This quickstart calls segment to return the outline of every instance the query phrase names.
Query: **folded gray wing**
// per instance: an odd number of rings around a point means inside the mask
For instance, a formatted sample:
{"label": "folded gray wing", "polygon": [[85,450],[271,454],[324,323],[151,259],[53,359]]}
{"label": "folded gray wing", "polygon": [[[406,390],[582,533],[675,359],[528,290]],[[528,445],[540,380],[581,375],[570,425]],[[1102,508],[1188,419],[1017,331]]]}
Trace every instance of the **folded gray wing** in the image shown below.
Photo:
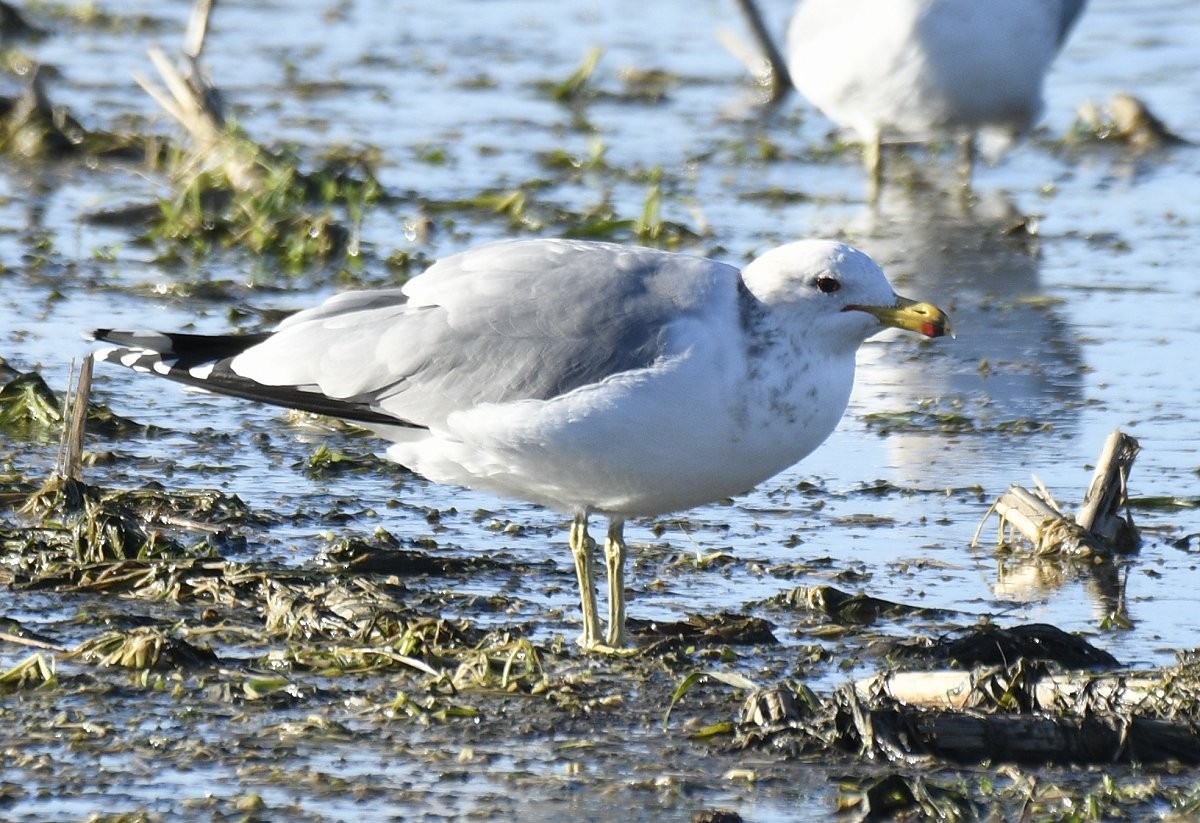
{"label": "folded gray wing", "polygon": [[309,387],[328,396],[372,407],[417,425],[435,424],[451,413],[481,404],[528,399],[548,399],[628,370],[643,368],[673,353],[673,324],[698,318],[714,327],[736,322],[738,270],[710,260],[640,248],[562,240],[527,240],[496,243],[446,258],[400,289],[345,294],[286,320],[270,338],[233,359],[232,370],[263,384]]}

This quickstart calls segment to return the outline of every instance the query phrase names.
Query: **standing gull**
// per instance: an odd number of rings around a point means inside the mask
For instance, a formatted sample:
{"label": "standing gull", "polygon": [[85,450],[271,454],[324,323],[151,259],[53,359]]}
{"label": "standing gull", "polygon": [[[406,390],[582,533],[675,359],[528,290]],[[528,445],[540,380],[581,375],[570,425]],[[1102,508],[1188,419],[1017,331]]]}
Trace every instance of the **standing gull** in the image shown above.
{"label": "standing gull", "polygon": [[[977,136],[1000,148],[1027,132],[1041,114],[1043,78],[1085,6],[1086,0],[799,0],[787,30],[786,69],[795,88],[839,126],[852,130],[862,141],[874,193],[882,180],[881,146],[884,141],[919,142],[943,139],[963,140],[966,176],[970,174]],[[738,0],[761,40],[766,32],[752,0]],[[763,41],[768,55],[776,54],[773,45]]]}
{"label": "standing gull", "polygon": [[[798,241],[765,253],[743,269],[695,256],[596,242],[546,239],[497,242],[445,258],[400,288],[345,293],[287,319],[273,333],[223,337],[98,329],[93,338],[116,344],[97,357],[219,393],[350,419],[392,441],[388,456],[436,482],[466,486],[544,505],[574,515],[569,538],[580,588],[583,648],[626,645],[624,598],[625,519],[685,509],[742,493],[805,457],[831,433],[847,407],[859,344],[886,326],[937,337],[949,331],[947,317],[936,307],[899,297],[868,255],[838,242]],[[597,613],[588,515],[607,515],[608,624],[603,636]]]}

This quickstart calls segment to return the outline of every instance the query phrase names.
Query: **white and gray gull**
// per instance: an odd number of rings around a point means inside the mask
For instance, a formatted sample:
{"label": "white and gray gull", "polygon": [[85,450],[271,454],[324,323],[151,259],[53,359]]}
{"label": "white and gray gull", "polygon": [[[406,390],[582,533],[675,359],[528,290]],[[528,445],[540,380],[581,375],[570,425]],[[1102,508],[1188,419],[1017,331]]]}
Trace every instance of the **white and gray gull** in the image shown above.
{"label": "white and gray gull", "polygon": [[[948,319],[940,309],[897,296],[880,269],[865,253],[835,241],[804,240],[770,250],[739,271],[735,266],[695,256],[600,242],[534,239],[498,242],[444,258],[400,288],[344,293],[290,317],[271,333],[221,336],[98,329],[92,337],[115,344],[97,357],[220,393],[355,421],[392,442],[387,456],[436,482],[465,486],[548,506],[574,516],[570,534],[584,616],[580,644],[588,649],[626,645],[623,524],[628,517],[660,515],[741,494],[808,455],[833,431],[848,404],[859,344],[887,326],[935,337],[948,333]],[[596,606],[588,515],[609,517],[605,549],[608,577],[608,624],[603,636]]]}
{"label": "white and gray gull", "polygon": [[787,30],[787,68],[794,86],[832,121],[855,132],[864,143],[866,163],[875,187],[881,182],[881,143],[891,140],[918,142],[949,138],[965,140],[968,175],[977,134],[1000,146],[1026,133],[1041,114],[1044,77],[1086,4],[1086,0],[799,0]]}

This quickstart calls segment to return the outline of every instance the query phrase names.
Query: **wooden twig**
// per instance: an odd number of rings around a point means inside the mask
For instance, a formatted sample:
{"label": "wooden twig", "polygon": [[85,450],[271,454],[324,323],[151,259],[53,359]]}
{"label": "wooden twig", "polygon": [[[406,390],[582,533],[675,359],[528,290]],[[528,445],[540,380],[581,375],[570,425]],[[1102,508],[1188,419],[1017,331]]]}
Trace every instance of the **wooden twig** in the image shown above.
{"label": "wooden twig", "polygon": [[64,410],[63,427],[58,458],[57,473],[60,478],[79,481],[81,479],[82,447],[86,426],[88,405],[94,360],[93,355],[89,354],[84,358],[75,383],[73,396],[69,385],[67,396],[64,401]]}
{"label": "wooden twig", "polygon": [[0,641],[40,649],[59,652],[64,652],[68,649],[62,646],[31,638],[24,637],[6,632],[0,632]]}

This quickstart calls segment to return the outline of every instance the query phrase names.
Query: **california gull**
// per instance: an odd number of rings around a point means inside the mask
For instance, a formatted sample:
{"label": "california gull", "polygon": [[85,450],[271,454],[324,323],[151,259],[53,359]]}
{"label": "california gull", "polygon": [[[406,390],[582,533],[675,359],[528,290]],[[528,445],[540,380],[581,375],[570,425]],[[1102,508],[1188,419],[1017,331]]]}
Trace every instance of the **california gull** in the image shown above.
{"label": "california gull", "polygon": [[[576,567],[583,615],[582,647],[625,645],[624,520],[691,508],[749,490],[809,454],[833,431],[848,403],[859,344],[887,326],[937,337],[949,330],[942,310],[897,296],[880,269],[862,251],[832,241],[802,240],[768,251],[743,268],[695,256],[601,242],[537,238],[493,243],[443,259],[402,287],[344,293],[288,318],[272,333],[214,336],[100,329],[92,337],[115,344],[97,357],[215,392],[352,420],[391,441],[387,456],[436,482],[465,486],[544,505],[573,515],[569,541]],[[592,513],[609,517],[604,551],[608,576],[608,629],[602,636],[593,583],[594,543],[586,527]]]}

